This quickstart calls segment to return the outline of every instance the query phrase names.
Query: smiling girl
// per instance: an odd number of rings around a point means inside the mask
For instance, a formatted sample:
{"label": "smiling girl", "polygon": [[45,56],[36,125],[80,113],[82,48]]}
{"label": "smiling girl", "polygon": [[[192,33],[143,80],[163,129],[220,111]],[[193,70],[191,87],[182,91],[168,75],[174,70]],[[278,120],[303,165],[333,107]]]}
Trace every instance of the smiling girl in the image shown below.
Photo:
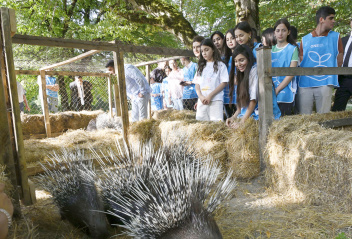
{"label": "smiling girl", "polygon": [[237,24],[234,29],[235,38],[237,43],[241,45],[247,45],[253,50],[252,52],[255,58],[256,58],[256,48],[257,48],[262,44],[256,43],[254,43],[252,35],[252,29],[248,22],[244,21]]}
{"label": "smiling girl", "polygon": [[198,99],[196,117],[197,120],[208,121],[223,121],[223,90],[229,81],[227,69],[226,65],[222,61],[219,52],[214,45],[211,39],[207,38],[201,42],[201,51],[200,58],[198,64],[198,68],[196,76],[194,81],[196,88]]}
{"label": "smiling girl", "polygon": [[[298,49],[295,42],[290,34],[290,26],[289,22],[285,19],[281,19],[276,22],[274,28],[274,32],[277,42],[277,44],[272,47],[272,67],[297,67],[299,58]],[[297,87],[297,84],[294,76],[279,76],[277,77],[272,77],[273,82],[275,87],[275,92],[277,96],[278,105],[281,111],[282,115],[291,115],[294,105],[294,100]]]}
{"label": "smiling girl", "polygon": [[[237,82],[237,109],[234,115],[230,118],[226,120],[226,125],[232,128],[237,128],[241,125],[250,117],[253,117],[256,121],[259,118],[258,113],[258,106],[257,102],[258,98],[258,82],[257,69],[252,51],[249,46],[245,45],[239,45],[234,49],[233,56],[232,54],[233,60],[232,67],[229,78],[230,78],[229,87],[230,85],[230,96],[235,88],[234,86]],[[273,94],[273,104],[274,118],[277,119],[281,116],[280,111],[277,105],[276,100],[275,94]],[[236,118],[240,118],[239,122],[235,121]],[[235,67],[236,69],[236,75],[235,72]]]}

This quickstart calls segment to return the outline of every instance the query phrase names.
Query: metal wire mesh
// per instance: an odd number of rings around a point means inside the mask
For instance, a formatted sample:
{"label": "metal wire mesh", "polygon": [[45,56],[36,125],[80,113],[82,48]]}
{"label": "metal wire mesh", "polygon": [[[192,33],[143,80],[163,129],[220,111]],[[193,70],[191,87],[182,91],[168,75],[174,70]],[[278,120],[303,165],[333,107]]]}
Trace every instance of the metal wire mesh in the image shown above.
{"label": "metal wire mesh", "polygon": [[[71,76],[54,76],[59,87],[58,96],[58,104],[57,106],[58,112],[70,111],[93,110],[101,110],[106,111],[109,109],[108,86],[108,79],[105,77],[89,76],[82,76],[84,92],[84,105],[82,104],[81,99],[78,95],[78,89],[75,83],[75,78]],[[67,60],[85,52],[84,50],[78,49],[69,49],[54,47],[31,46],[27,45],[13,44],[15,69],[20,70],[38,70],[43,67]],[[106,73],[105,65],[107,61],[113,59],[113,53],[102,51],[81,60],[75,61],[69,64],[58,67],[55,67],[54,71],[75,72],[85,72]],[[31,114],[42,114],[41,103],[39,95],[39,86],[37,83],[37,76],[27,75],[17,75],[17,79],[23,86],[26,92],[26,96],[30,110],[29,113],[25,108],[25,112]],[[167,57],[147,54],[131,53],[124,54],[124,59],[125,63],[138,63]],[[183,103],[185,109],[192,110],[196,101],[185,100]],[[145,66],[138,67],[144,75],[146,75]],[[151,70],[157,67],[157,64],[153,64],[149,66]],[[131,101],[128,99],[129,109],[131,109]],[[173,105],[168,105],[170,109]],[[114,101],[112,106],[115,107]]]}

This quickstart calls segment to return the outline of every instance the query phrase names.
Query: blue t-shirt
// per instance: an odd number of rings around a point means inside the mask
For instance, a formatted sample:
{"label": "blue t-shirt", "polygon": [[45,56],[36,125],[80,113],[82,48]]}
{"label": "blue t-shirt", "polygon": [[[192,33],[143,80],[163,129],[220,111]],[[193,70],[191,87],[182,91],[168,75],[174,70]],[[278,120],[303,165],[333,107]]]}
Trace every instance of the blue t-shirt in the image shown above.
{"label": "blue t-shirt", "polygon": [[[197,68],[197,64],[193,62],[189,63],[191,64],[189,68],[185,67],[183,69],[184,81],[193,81]],[[194,84],[192,84],[190,85],[184,86],[183,91],[183,99],[189,99],[198,98]]]}
{"label": "blue t-shirt", "polygon": [[160,94],[157,96],[152,96],[151,99],[151,109],[154,110],[161,110],[163,107],[163,103],[161,90],[162,84],[160,83],[153,83],[155,84],[151,84],[150,86],[152,90],[152,94]]}
{"label": "blue t-shirt", "polygon": [[[46,85],[55,85],[56,83],[56,78],[51,76],[45,76],[46,81]],[[58,98],[58,92],[56,91],[54,91],[47,89],[46,90],[47,97],[48,96],[55,98]]]}
{"label": "blue t-shirt", "polygon": [[[230,104],[229,88],[229,84],[227,84],[224,89],[223,91],[224,93],[224,104]],[[231,104],[236,104],[236,84],[234,87],[233,96]],[[229,60],[227,70],[228,68],[228,72],[230,75],[232,60],[232,55]],[[233,80],[235,79],[229,79],[229,81]]]}
{"label": "blue t-shirt", "polygon": [[[303,58],[300,64],[300,67],[337,67],[337,57],[339,53],[338,48],[339,33],[332,31],[330,31],[327,36],[321,36],[315,37],[310,33],[302,38],[303,50]],[[299,87],[317,87],[329,85],[335,86],[339,87],[338,80],[338,75],[312,75],[310,76],[301,76],[299,79]]]}

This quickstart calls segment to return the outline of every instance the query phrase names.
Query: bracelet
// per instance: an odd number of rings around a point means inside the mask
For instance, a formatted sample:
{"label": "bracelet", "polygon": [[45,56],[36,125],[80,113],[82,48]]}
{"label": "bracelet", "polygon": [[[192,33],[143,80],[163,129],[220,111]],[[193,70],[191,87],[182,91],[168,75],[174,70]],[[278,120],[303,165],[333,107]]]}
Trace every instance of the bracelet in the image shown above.
{"label": "bracelet", "polygon": [[6,216],[8,220],[8,227],[11,227],[12,223],[12,219],[10,214],[4,209],[1,209],[0,207],[0,212],[4,213]]}

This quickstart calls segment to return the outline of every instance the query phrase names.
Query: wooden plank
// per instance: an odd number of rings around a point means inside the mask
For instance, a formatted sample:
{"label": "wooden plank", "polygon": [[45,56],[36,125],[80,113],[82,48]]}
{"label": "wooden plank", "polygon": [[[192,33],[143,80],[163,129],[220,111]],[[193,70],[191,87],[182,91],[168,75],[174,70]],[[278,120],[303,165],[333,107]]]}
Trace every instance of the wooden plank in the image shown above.
{"label": "wooden plank", "polygon": [[120,98],[121,114],[123,130],[123,137],[127,145],[129,145],[128,142],[128,134],[129,120],[128,107],[127,96],[125,79],[124,64],[123,52],[121,52],[118,48],[115,52],[114,50],[114,56],[115,72],[118,78],[119,94]]}
{"label": "wooden plank", "polygon": [[[7,95],[5,90],[6,82],[0,81],[0,135],[1,133],[0,142],[0,164],[5,165],[6,169],[7,176],[14,187],[14,190],[10,196],[13,200],[14,208],[14,216],[21,216],[21,209],[19,199],[20,201],[19,191],[17,185],[18,185],[16,175],[15,161],[13,153],[13,148],[11,137],[11,133],[10,129],[11,129],[8,117],[8,108],[6,99],[8,99]],[[4,74],[5,69],[1,63],[1,72],[0,70],[1,79]],[[3,59],[3,55],[1,53],[0,57],[2,63],[4,63]],[[2,53],[2,44],[0,44],[1,50]],[[2,38],[0,34],[0,39],[2,43]]]}
{"label": "wooden plank", "polygon": [[4,48],[5,63],[6,67],[8,85],[10,89],[10,98],[12,109],[12,114],[14,134],[14,139],[16,147],[16,152],[13,153],[17,162],[17,170],[20,184],[22,191],[22,198],[25,205],[29,205],[32,204],[30,189],[28,183],[28,176],[26,170],[26,161],[24,156],[25,152],[24,148],[22,128],[18,95],[17,88],[17,84],[14,63],[12,47],[11,28],[10,12],[8,8],[1,8],[1,23],[2,37]]}
{"label": "wooden plank", "polygon": [[[149,86],[150,86],[150,65],[146,65],[146,78],[148,82]],[[152,116],[151,105],[151,96],[148,101],[148,117],[150,120]]]}
{"label": "wooden plank", "polygon": [[39,87],[41,94],[42,112],[43,110],[44,121],[47,137],[51,137],[51,128],[49,114],[48,103],[47,101],[46,86],[45,71],[41,70],[40,73],[41,85],[40,83]]}
{"label": "wooden plank", "polygon": [[10,22],[10,26],[11,36],[14,36],[17,30],[16,19],[15,10],[13,9],[9,9]]}
{"label": "wooden plank", "polygon": [[111,76],[109,76],[108,79],[108,89],[109,105],[109,114],[110,118],[113,118],[112,102],[112,87],[111,80]]}
{"label": "wooden plank", "polygon": [[37,36],[21,35],[17,34],[13,36],[13,43],[18,44],[35,45],[44,46],[59,47],[72,48],[92,50],[112,51],[117,48],[116,47],[115,43],[92,41],[87,41],[71,39],[56,38]]}
{"label": "wooden plank", "polygon": [[136,64],[133,64],[137,67],[139,67],[153,64],[166,61],[175,60],[182,58],[184,56],[174,56],[176,57],[163,58],[156,60],[145,62],[140,63]]}
{"label": "wooden plank", "polygon": [[40,68],[40,70],[46,70],[51,69],[68,64],[69,64],[76,61],[83,59],[87,57],[95,54],[101,52],[100,50],[91,50],[87,52],[79,55],[77,56],[64,61],[54,64]]}
{"label": "wooden plank", "polygon": [[189,50],[177,49],[161,47],[136,46],[119,42],[114,43],[104,42],[100,42],[77,40],[71,39],[55,38],[35,36],[24,35],[20,35],[16,34],[13,38],[13,43],[20,44],[34,45],[45,46],[57,47],[74,48],[91,50],[114,51],[117,47],[125,52],[137,53],[148,54],[167,55],[176,56],[174,55],[183,56],[188,56],[193,57],[193,51]]}
{"label": "wooden plank", "polygon": [[269,76],[291,76],[312,75],[352,75],[352,67],[316,67],[312,68],[304,67],[273,67],[269,73]]}
{"label": "wooden plank", "polygon": [[351,117],[349,118],[338,119],[326,121],[325,122],[321,122],[320,125],[326,128],[334,128],[348,126],[352,126],[352,119]]}
{"label": "wooden plank", "polygon": [[[111,74],[107,73],[89,72],[80,72],[62,71],[45,71],[45,75],[49,75],[68,76],[90,76],[103,77],[107,77]],[[40,71],[24,70],[17,70],[15,71],[16,75],[40,75]]]}
{"label": "wooden plank", "polygon": [[114,100],[115,104],[116,116],[121,116],[122,113],[121,110],[120,96],[118,84],[113,84]]}
{"label": "wooden plank", "polygon": [[262,47],[257,53],[257,57],[258,65],[257,63],[259,86],[259,100],[258,104],[259,108],[259,142],[260,158],[260,162],[261,172],[266,168],[265,163],[264,152],[266,145],[268,132],[273,120],[273,113],[272,90],[272,78],[267,74],[270,72],[271,64],[271,47]]}

